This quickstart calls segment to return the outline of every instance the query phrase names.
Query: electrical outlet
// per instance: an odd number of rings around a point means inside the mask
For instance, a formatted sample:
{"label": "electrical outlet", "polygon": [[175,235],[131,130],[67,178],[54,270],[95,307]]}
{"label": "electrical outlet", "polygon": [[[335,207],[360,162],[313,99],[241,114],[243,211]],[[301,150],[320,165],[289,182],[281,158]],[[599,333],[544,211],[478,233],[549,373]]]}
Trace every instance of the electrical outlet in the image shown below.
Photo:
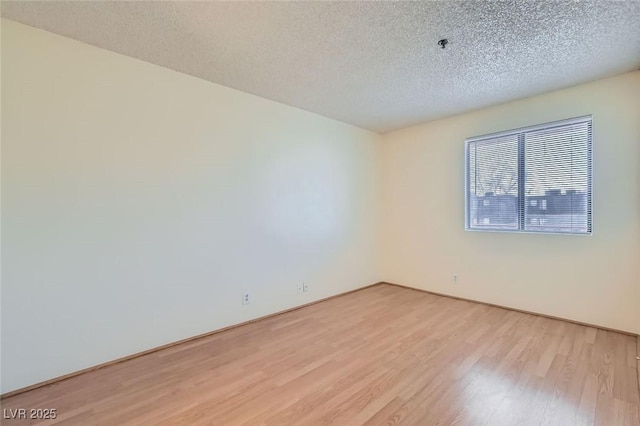
{"label": "electrical outlet", "polygon": [[303,284],[302,282],[297,285],[297,292],[300,293],[304,292],[304,282]]}
{"label": "electrical outlet", "polygon": [[251,298],[250,299],[250,295],[248,292],[244,292],[242,298],[242,304],[245,305],[250,304]]}
{"label": "electrical outlet", "polygon": [[458,284],[459,282],[459,275],[456,273],[454,273],[452,277],[452,281],[454,284]]}
{"label": "electrical outlet", "polygon": [[307,292],[309,291],[309,287],[308,283],[304,282],[306,283],[303,283],[303,292]]}

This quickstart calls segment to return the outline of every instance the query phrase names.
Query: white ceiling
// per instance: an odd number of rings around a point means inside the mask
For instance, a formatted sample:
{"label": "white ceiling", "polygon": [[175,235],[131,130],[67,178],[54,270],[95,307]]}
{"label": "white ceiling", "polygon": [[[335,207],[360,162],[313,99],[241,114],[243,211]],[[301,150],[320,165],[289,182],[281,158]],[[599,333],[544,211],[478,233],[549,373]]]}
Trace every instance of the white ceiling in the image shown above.
{"label": "white ceiling", "polygon": [[[581,2],[481,2],[284,2],[46,1],[2,2],[2,16],[81,41],[365,128],[381,132],[633,70],[640,66],[640,0]],[[451,41],[444,51],[436,43],[444,37]]]}

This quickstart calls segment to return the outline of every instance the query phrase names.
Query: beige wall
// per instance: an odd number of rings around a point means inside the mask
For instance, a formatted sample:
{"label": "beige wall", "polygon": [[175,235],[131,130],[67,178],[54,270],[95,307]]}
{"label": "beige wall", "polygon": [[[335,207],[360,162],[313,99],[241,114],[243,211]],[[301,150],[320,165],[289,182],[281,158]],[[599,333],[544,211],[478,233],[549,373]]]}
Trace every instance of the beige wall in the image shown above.
{"label": "beige wall", "polygon": [[[383,141],[384,273],[383,280],[429,290],[639,333],[640,327],[640,71],[424,124],[387,134]],[[464,140],[468,137],[593,113],[594,134],[593,236],[542,235],[464,231]],[[452,284],[452,273],[460,274],[460,284]]]}
{"label": "beige wall", "polygon": [[[374,283],[378,280],[379,138],[374,133],[9,21],[2,20],[2,393],[150,348]],[[242,291],[251,291],[252,304],[241,306]],[[310,293],[297,294],[297,283],[309,282]]]}

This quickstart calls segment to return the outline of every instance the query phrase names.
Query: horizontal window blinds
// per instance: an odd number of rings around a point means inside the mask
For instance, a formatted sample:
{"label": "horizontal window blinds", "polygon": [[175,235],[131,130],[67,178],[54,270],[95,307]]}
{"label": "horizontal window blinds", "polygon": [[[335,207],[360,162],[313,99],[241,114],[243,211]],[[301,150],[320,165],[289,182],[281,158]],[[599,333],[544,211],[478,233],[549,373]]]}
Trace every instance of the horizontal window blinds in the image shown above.
{"label": "horizontal window blinds", "polygon": [[472,226],[479,229],[518,229],[518,135],[509,135],[504,137],[475,142],[469,148],[469,158],[471,167],[469,168],[470,202],[470,217]]}
{"label": "horizontal window blinds", "polygon": [[466,230],[485,230],[591,234],[592,229],[592,192],[591,183],[592,131],[591,117],[574,119],[467,140]]}

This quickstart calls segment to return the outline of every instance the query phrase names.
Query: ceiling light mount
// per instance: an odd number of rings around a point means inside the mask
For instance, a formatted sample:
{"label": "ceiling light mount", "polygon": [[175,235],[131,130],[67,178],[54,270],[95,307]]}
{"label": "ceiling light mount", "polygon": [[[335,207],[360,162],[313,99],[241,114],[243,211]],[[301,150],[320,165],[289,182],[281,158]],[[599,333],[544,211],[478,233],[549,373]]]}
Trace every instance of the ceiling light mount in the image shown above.
{"label": "ceiling light mount", "polygon": [[438,41],[437,44],[443,49],[445,49],[446,45],[449,43],[448,39],[445,38]]}

